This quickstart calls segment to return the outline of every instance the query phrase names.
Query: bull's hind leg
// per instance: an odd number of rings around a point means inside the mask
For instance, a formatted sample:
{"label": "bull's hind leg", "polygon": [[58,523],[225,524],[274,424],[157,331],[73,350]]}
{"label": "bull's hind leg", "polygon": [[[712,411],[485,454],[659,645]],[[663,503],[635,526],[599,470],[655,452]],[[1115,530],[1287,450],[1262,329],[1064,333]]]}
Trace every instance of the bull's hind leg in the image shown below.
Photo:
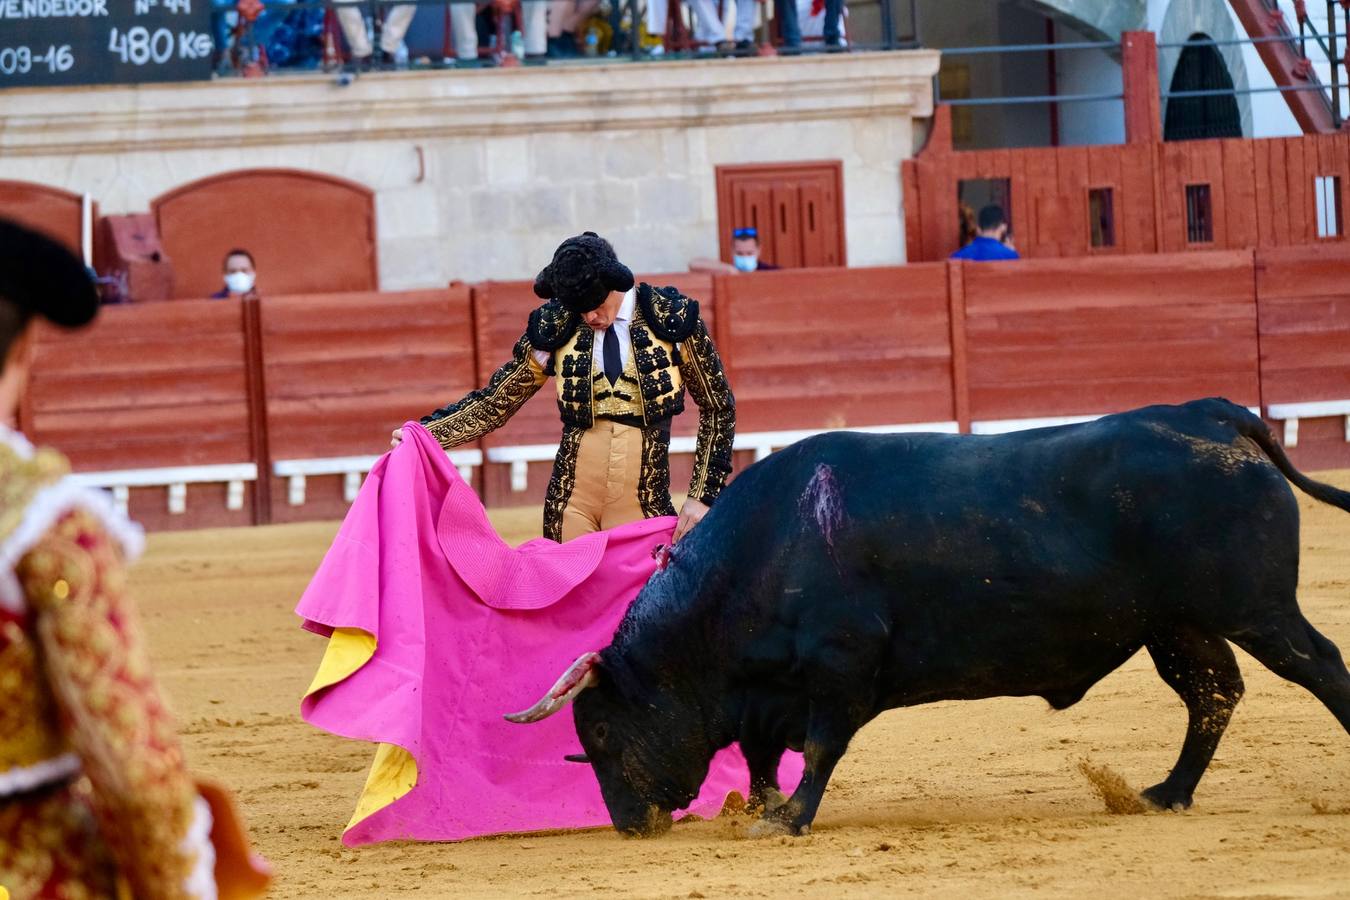
{"label": "bull's hind leg", "polygon": [[1143,798],[1163,809],[1184,809],[1191,805],[1194,790],[1207,768],[1244,688],[1241,676],[1232,650],[1222,638],[1187,630],[1180,630],[1151,638],[1146,645],[1161,676],[1180,696],[1188,710],[1187,731],[1179,759],[1166,779],[1142,792]]}
{"label": "bull's hind leg", "polygon": [[1323,702],[1346,730],[1350,732],[1350,675],[1335,644],[1320,634],[1298,611],[1280,618],[1268,626],[1232,634],[1231,640],[1277,674],[1307,689]]}

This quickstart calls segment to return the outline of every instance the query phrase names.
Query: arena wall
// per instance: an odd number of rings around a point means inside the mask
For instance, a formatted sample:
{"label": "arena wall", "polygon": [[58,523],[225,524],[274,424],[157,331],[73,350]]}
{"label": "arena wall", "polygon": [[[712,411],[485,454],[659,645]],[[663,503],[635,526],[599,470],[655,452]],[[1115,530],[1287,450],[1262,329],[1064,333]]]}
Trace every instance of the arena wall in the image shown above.
{"label": "arena wall", "polygon": [[[1264,413],[1304,469],[1350,467],[1350,253],[1343,243],[1303,247],[974,264],[955,261],[882,268],[799,270],[733,276],[653,275],[648,280],[673,284],[701,300],[738,397],[737,468],[814,431],[836,428],[990,433],[1083,420],[1147,404],[1219,395]],[[64,448],[85,477],[127,494],[130,511],[154,528],[333,518],[341,515],[395,426],[463,395],[507,359],[535,299],[527,282],[494,282],[426,291],[271,297],[255,302],[188,301],[109,308],[91,329],[67,335],[44,327],[35,345],[32,387],[20,424],[36,441]],[[546,485],[559,429],[552,385],[546,385],[509,426],[451,457],[492,506],[538,503]],[[692,403],[675,427],[674,489],[686,481],[697,416]]]}
{"label": "arena wall", "polygon": [[[1318,178],[1335,178],[1336,206],[1350,209],[1350,134],[1314,134],[1283,138],[1137,142],[1115,145],[1036,148],[954,152],[951,145],[950,108],[939,108],[928,143],[915,158],[902,164],[906,203],[908,255],[910,262],[943,260],[959,247],[961,213],[957,202],[961,181],[991,179],[1008,181],[1010,226],[1018,252],[1024,257],[1103,257],[1126,254],[1282,247],[1347,241],[1343,220],[1340,234],[1318,237]],[[1090,191],[1109,188],[1112,197],[1114,245],[1093,247]],[[1188,229],[1187,187],[1202,185],[1208,188],[1211,239],[1197,239]]]}

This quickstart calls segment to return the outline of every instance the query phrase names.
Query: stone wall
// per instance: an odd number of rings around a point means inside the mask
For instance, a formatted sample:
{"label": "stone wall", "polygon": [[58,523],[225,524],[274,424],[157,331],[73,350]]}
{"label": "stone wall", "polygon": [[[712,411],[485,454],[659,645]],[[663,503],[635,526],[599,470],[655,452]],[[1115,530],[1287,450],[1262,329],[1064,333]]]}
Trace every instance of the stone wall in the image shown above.
{"label": "stone wall", "polygon": [[[531,277],[548,259],[560,238],[587,228],[608,235],[636,271],[683,270],[691,256],[717,256],[715,168],[719,164],[830,159],[843,160],[849,264],[886,265],[905,260],[899,164],[914,152],[913,118],[931,116],[935,50],[811,57],[382,74],[343,87],[319,75],[202,84],[5,92],[0,114],[0,176],[90,193],[105,214],[145,211],[157,195],[204,176],[241,168],[282,167],[325,172],[369,186],[376,194],[381,281],[384,289],[420,288],[450,281]],[[285,215],[287,211],[267,197],[258,197],[258,215]]]}

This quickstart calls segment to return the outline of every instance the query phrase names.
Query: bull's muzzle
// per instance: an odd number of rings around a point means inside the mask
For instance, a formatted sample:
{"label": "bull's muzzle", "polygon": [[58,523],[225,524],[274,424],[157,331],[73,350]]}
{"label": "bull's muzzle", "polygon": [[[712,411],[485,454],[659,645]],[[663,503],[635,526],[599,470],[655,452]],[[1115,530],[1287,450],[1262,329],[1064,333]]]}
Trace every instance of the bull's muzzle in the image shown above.
{"label": "bull's muzzle", "polygon": [[649,805],[638,821],[621,826],[616,823],[616,827],[625,837],[648,838],[660,836],[670,830],[673,824],[673,818],[670,812],[662,809],[655,805]]}

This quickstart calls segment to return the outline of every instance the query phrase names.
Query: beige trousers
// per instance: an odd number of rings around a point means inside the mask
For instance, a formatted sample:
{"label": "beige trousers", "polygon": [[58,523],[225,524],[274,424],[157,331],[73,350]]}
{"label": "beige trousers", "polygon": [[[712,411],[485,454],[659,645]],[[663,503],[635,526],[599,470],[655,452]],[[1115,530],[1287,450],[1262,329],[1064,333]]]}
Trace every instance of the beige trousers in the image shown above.
{"label": "beige trousers", "polygon": [[[363,9],[350,7],[337,9],[337,15],[353,57],[359,59],[369,57],[373,52],[367,32]],[[386,8],[384,25],[381,37],[381,50],[391,54],[396,53],[417,11],[416,5],[407,4]],[[340,2],[355,2],[355,0],[340,0]]]}
{"label": "beige trousers", "polygon": [[575,485],[562,515],[562,540],[566,541],[581,535],[618,526],[643,519],[644,514],[637,498],[642,458],[642,430],[601,418],[582,436],[575,467]]}

